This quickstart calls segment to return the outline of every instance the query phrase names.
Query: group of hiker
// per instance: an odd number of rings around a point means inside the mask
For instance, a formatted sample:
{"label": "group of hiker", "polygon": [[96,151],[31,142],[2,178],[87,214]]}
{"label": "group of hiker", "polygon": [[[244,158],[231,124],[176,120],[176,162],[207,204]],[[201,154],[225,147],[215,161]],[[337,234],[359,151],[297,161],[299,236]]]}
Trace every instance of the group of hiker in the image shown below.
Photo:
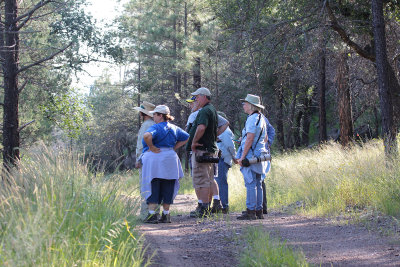
{"label": "group of hiker", "polygon": [[[243,110],[248,116],[241,136],[239,140],[240,144],[237,153],[233,142],[234,136],[224,113],[216,111],[215,107],[211,104],[211,91],[203,86],[192,93],[190,98],[185,101],[189,103],[191,112],[184,130],[172,123],[174,119],[167,105],[155,105],[145,101],[139,107],[135,107],[140,113],[143,122],[138,134],[136,153],[136,168],[139,168],[141,199],[141,216],[145,223],[171,223],[169,209],[179,190],[179,179],[184,176],[180,160],[175,151],[185,145],[190,155],[191,176],[198,201],[196,209],[189,213],[191,217],[206,217],[213,213],[229,213],[228,188],[227,176],[229,168],[234,164],[239,164],[243,176],[246,189],[246,210],[236,219],[245,220],[264,219],[263,214],[267,214],[267,205],[264,179],[270,168],[269,153],[275,134],[274,129],[262,112],[265,107],[261,105],[260,96],[248,94],[245,99],[240,99],[243,106]],[[164,207],[160,216],[159,205]]]}

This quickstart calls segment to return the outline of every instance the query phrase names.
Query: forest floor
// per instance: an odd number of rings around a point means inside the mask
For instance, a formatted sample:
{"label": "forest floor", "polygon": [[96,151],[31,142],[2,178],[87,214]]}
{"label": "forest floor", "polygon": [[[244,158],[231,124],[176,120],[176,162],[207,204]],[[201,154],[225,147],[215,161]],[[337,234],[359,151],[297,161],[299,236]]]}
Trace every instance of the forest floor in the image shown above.
{"label": "forest floor", "polygon": [[274,211],[265,216],[265,220],[245,221],[235,220],[239,213],[232,213],[228,215],[221,215],[206,219],[195,219],[189,217],[189,211],[195,208],[196,204],[195,196],[189,195],[178,195],[170,211],[174,211],[175,215],[171,217],[172,224],[143,224],[139,226],[139,230],[144,236],[148,247],[146,256],[154,255],[152,259],[152,266],[239,266],[239,255],[246,246],[245,240],[241,237],[247,226],[260,226],[272,236],[286,242],[287,245],[295,249],[303,251],[307,261],[313,265],[322,266],[400,266],[400,241],[397,234],[387,235],[379,234],[377,230],[369,230],[362,226],[350,224],[345,220],[307,217]]}

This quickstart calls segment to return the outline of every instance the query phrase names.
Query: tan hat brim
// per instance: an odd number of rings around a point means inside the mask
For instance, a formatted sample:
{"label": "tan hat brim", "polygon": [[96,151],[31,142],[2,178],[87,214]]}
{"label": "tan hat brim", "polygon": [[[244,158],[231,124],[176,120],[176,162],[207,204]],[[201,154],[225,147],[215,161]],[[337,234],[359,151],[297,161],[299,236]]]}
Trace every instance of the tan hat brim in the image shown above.
{"label": "tan hat brim", "polygon": [[247,102],[252,105],[253,105],[262,109],[264,109],[266,108],[262,105],[258,104],[254,104],[250,102],[245,99],[240,99],[241,102]]}
{"label": "tan hat brim", "polygon": [[151,112],[147,110],[140,107],[134,107],[134,109],[147,115],[151,117],[153,117],[153,114],[149,113]]}

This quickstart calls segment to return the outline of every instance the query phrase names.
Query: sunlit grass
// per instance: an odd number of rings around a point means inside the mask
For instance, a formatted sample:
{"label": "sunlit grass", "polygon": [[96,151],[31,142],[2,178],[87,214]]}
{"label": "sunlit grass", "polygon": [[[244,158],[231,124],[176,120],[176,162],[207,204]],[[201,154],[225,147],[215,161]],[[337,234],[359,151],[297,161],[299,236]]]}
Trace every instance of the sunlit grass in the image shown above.
{"label": "sunlit grass", "polygon": [[246,229],[244,237],[246,241],[247,246],[241,254],[240,261],[240,266],[246,267],[249,266],[261,266],[259,267],[268,266],[275,267],[286,266],[290,267],[291,266],[295,267],[302,266],[309,266],[305,259],[304,254],[300,251],[296,251],[284,244],[286,243],[270,237],[269,234],[259,227],[250,227]]}
{"label": "sunlit grass", "polygon": [[[399,160],[394,161],[391,168],[386,167],[384,155],[382,140],[373,140],[361,146],[355,145],[349,149],[343,149],[339,144],[331,143],[314,149],[310,149],[279,155],[273,158],[271,171],[266,178],[268,206],[274,208],[278,208],[289,205],[298,201],[305,204],[304,212],[314,215],[321,215],[336,214],[350,210],[373,209],[392,216],[400,216],[400,164]],[[230,201],[233,210],[239,210],[244,208],[246,194],[243,179],[238,167],[234,167],[229,173]]]}
{"label": "sunlit grass", "polygon": [[62,151],[50,151],[41,146],[36,152],[26,153],[20,164],[19,169],[12,172],[8,178],[8,184],[2,184],[0,195],[0,249],[0,265],[6,266],[144,266],[142,243],[134,229],[136,221],[134,207],[117,192],[126,185],[127,181],[123,176],[115,175],[105,176],[100,173],[96,175],[90,173],[87,168],[87,164],[81,161],[76,154]]}

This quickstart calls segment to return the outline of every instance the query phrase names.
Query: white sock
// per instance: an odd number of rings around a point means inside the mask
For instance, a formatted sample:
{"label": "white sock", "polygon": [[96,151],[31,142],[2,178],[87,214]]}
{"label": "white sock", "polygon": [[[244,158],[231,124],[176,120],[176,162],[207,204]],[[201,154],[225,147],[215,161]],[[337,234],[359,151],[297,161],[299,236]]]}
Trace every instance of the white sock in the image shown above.
{"label": "white sock", "polygon": [[219,195],[215,195],[214,194],[213,199],[220,200],[220,199]]}
{"label": "white sock", "polygon": [[151,214],[155,214],[155,211],[153,210],[149,210],[150,215]]}
{"label": "white sock", "polygon": [[163,214],[165,214],[165,215],[169,214],[169,210],[167,211],[168,210],[163,210]]}
{"label": "white sock", "polygon": [[202,204],[204,202],[202,200],[198,200],[198,203]]}

